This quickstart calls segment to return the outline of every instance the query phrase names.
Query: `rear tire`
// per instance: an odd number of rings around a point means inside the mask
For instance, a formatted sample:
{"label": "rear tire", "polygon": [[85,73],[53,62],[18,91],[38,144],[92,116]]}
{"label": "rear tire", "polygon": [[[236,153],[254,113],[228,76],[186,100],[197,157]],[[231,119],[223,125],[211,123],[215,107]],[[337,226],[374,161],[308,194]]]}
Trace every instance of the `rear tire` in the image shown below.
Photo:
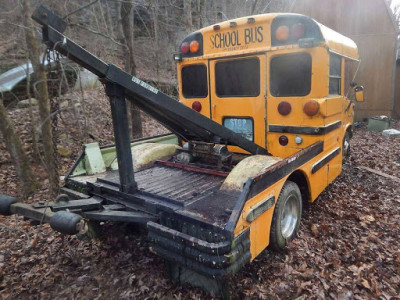
{"label": "rear tire", "polygon": [[283,250],[287,245],[296,235],[300,224],[302,212],[302,199],[300,190],[297,184],[291,181],[287,181],[284,185],[281,191],[275,206],[270,233],[270,247],[277,251]]}

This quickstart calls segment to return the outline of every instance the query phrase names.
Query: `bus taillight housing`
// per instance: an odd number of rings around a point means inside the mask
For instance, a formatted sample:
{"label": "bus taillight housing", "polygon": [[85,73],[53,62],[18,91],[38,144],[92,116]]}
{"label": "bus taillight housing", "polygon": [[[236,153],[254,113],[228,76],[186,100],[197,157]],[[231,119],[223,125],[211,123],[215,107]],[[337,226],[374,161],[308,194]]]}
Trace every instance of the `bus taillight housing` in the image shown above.
{"label": "bus taillight housing", "polygon": [[182,42],[179,49],[179,56],[182,58],[201,56],[203,55],[203,37],[201,33],[200,32],[196,32],[187,36]]}
{"label": "bus taillight housing", "polygon": [[323,41],[323,37],[320,29],[317,23],[308,17],[301,15],[282,15],[274,18],[271,24],[271,46],[280,46],[296,44],[301,44],[302,40],[306,39],[309,40],[311,39],[315,42],[319,42]]}

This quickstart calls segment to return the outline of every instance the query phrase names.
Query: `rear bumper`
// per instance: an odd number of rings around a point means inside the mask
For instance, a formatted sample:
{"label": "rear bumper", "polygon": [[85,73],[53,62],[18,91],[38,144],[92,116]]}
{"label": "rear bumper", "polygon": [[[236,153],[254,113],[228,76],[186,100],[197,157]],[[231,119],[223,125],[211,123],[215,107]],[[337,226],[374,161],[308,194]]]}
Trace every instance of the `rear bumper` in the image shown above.
{"label": "rear bumper", "polygon": [[215,243],[211,243],[189,235],[157,223],[150,222],[147,224],[149,232],[148,237],[151,251],[172,262],[177,263],[187,268],[195,271],[201,274],[214,278],[222,278],[233,274],[240,270],[243,265],[250,262],[251,257],[250,250],[249,229],[230,241],[227,240]]}

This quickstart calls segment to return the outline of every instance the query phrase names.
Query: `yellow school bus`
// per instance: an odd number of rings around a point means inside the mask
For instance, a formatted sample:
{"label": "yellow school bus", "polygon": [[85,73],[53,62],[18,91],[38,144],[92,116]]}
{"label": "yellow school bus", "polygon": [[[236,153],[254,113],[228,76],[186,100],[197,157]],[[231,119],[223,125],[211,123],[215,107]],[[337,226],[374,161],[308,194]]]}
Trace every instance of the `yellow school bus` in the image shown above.
{"label": "yellow school bus", "polygon": [[[342,172],[342,160],[349,154],[349,143],[353,128],[354,104],[346,96],[349,90],[362,101],[362,87],[352,86],[355,92],[344,84],[352,78],[344,78],[349,75],[350,65],[358,64],[359,56],[356,44],[350,39],[305,16],[296,14],[263,14],[231,20],[207,27],[187,36],[180,46],[180,53],[176,55],[180,102],[265,148],[276,160],[288,158],[296,159],[296,154],[319,142],[323,142],[323,149],[319,154],[250,199],[244,206],[234,230],[236,236],[250,227],[250,246],[252,260],[269,245],[280,250],[294,236],[300,222],[302,202],[295,198],[311,202]],[[283,194],[286,198],[284,203],[277,201],[274,209],[270,209],[254,220],[247,216],[268,197],[279,199]],[[273,163],[267,159],[260,166],[252,165],[248,162],[235,175],[244,177],[255,174]],[[229,147],[232,152],[244,152],[236,147]]]}
{"label": "yellow school bus", "polygon": [[[341,173],[343,159],[348,155],[353,128],[354,104],[347,96],[363,101],[363,88],[350,81],[354,76],[351,72],[359,62],[357,46],[352,40],[303,15],[291,14],[266,14],[241,18],[209,26],[187,36],[180,45],[180,51],[174,57],[177,62],[180,103],[146,83],[111,64],[105,63],[64,36],[65,22],[44,7],[38,7],[33,16],[43,27],[43,39],[50,49],[55,49],[100,77],[106,86],[106,93],[110,99],[116,145],[101,147],[96,143],[88,144],[65,178],[65,184],[55,202],[28,204],[18,202],[16,198],[0,194],[0,215],[19,214],[40,223],[49,222],[52,228],[64,234],[84,233],[87,229],[86,222],[99,221],[130,222],[147,225],[150,250],[166,259],[168,272],[174,280],[191,283],[223,296],[225,279],[253,260],[268,247],[281,251],[295,236],[299,227],[304,202],[312,202]],[[126,98],[170,129],[172,134],[129,141],[125,102]]]}

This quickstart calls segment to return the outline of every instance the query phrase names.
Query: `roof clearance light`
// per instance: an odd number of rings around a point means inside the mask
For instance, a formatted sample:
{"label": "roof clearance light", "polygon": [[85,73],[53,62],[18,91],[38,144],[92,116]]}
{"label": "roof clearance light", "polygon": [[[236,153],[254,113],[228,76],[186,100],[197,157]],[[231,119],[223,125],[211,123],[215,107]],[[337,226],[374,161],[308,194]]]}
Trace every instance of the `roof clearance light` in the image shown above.
{"label": "roof clearance light", "polygon": [[181,52],[185,54],[189,52],[189,43],[187,42],[183,42],[181,45]]}
{"label": "roof clearance light", "polygon": [[278,107],[278,111],[281,115],[285,116],[289,114],[290,113],[292,108],[291,109],[291,104],[289,102],[283,101],[279,103]]}
{"label": "roof clearance light", "polygon": [[297,40],[305,36],[305,25],[301,23],[296,23],[298,24],[294,24],[291,29],[291,37],[296,40]]}
{"label": "roof clearance light", "polygon": [[200,102],[198,101],[194,101],[192,104],[192,109],[198,112],[200,112],[202,108],[202,106]]}
{"label": "roof clearance light", "polygon": [[190,52],[192,53],[196,53],[199,49],[199,42],[195,40],[191,42],[190,45]]}
{"label": "roof clearance light", "polygon": [[250,23],[255,23],[255,18],[251,17],[250,16],[247,20],[247,23],[252,24]]}
{"label": "roof clearance light", "polygon": [[278,27],[275,33],[275,36],[278,41],[283,42],[287,40],[289,36],[289,27],[287,26],[281,25],[283,26]]}
{"label": "roof clearance light", "polygon": [[311,117],[319,113],[320,107],[318,102],[314,100],[310,100],[312,101],[309,101],[304,105],[303,110],[305,114]]}

